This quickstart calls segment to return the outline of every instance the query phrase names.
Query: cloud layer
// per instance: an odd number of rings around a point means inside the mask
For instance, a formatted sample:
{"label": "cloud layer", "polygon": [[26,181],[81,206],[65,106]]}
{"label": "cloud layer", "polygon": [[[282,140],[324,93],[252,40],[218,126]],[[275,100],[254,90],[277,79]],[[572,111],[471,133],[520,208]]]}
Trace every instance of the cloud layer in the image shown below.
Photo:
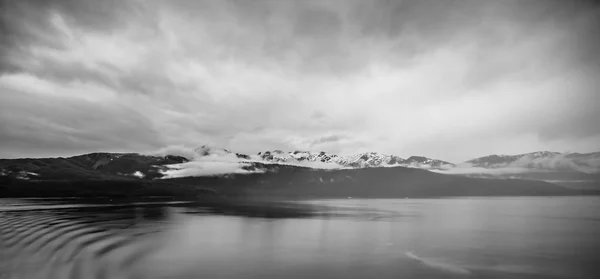
{"label": "cloud layer", "polygon": [[404,1],[138,1],[63,1],[5,1],[1,2],[0,69],[0,157],[53,156],[95,151],[148,151],[171,145],[194,146],[212,144],[251,154],[265,150],[311,150],[347,154],[376,151],[403,156],[420,155],[457,162],[494,153],[522,153],[537,150],[590,152],[600,149],[600,103],[598,99],[600,64],[598,31],[600,10],[594,1]]}

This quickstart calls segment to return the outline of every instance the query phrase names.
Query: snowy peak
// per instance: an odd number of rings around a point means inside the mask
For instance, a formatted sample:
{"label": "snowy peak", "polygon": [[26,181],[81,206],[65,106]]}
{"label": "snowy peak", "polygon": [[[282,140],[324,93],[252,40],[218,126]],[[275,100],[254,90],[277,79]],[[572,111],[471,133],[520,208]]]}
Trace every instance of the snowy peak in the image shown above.
{"label": "snowy peak", "polygon": [[401,165],[404,161],[404,159],[394,155],[390,155],[373,152],[367,152],[365,153],[361,153],[349,156],[341,157],[337,159],[338,164],[348,167],[359,168],[376,167],[393,166],[397,166]]}
{"label": "snowy peak", "polygon": [[508,165],[512,164],[520,160],[530,160],[544,158],[551,158],[562,154],[557,152],[543,151],[539,151],[537,152],[527,153],[515,155],[491,155],[470,160],[466,162],[476,167],[493,168],[504,167]]}
{"label": "snowy peak", "polygon": [[256,155],[249,155],[238,153],[234,153],[226,149],[204,145],[194,150],[196,157],[205,157],[214,158],[225,156],[231,160],[246,161],[262,161],[270,163],[289,164],[318,168],[363,168],[400,166],[434,170],[446,170],[454,168],[471,167],[491,169],[502,168],[514,168],[550,171],[573,171],[591,173],[600,172],[600,152],[583,154],[577,153],[563,153],[547,151],[540,151],[514,155],[491,155],[470,160],[458,166],[447,161],[430,158],[423,156],[411,156],[405,159],[398,156],[374,152],[367,152],[346,156],[341,156],[323,151],[318,152],[299,150],[289,152],[280,150],[271,150],[260,152]]}
{"label": "snowy peak", "polygon": [[277,150],[273,151],[271,151],[259,152],[257,155],[263,160],[271,162],[287,162],[289,158],[287,155],[282,153]]}
{"label": "snowy peak", "polygon": [[338,156],[334,154],[330,154],[323,151],[316,153],[318,152],[300,151],[295,151],[288,154],[290,156],[296,160],[301,161],[322,162],[326,163],[335,162],[335,161],[338,157]]}
{"label": "snowy peak", "polygon": [[257,155],[263,160],[271,162],[303,162],[305,161],[310,162],[314,162],[335,163],[338,156],[334,154],[330,154],[322,151],[320,152],[298,151],[290,152],[284,152],[279,150],[270,151],[260,152]]}
{"label": "snowy peak", "polygon": [[342,167],[360,168],[386,166],[393,165],[398,165],[405,160],[397,156],[388,155],[372,152],[362,153],[349,156],[340,156],[322,151],[320,152],[303,151],[283,152],[277,150],[273,151],[258,152],[258,156],[263,160],[271,162],[285,162],[289,163],[298,162],[315,162],[336,164]]}
{"label": "snowy peak", "polygon": [[412,166],[423,168],[445,168],[454,167],[455,165],[449,162],[441,160],[428,158],[427,157],[419,156],[412,156],[407,159],[406,158],[405,164]]}
{"label": "snowy peak", "polygon": [[502,155],[497,155],[493,154],[495,155],[490,155],[473,159],[471,159],[471,160],[464,162],[476,167],[491,168],[500,166],[514,162],[517,158],[516,156]]}
{"label": "snowy peak", "polygon": [[233,156],[241,160],[263,161],[271,163],[292,164],[298,164],[304,166],[311,166],[310,163],[319,163],[319,167],[322,167],[324,163],[334,168],[358,168],[389,167],[400,166],[422,168],[430,169],[443,168],[454,166],[453,164],[445,161],[419,156],[412,156],[407,159],[395,155],[385,154],[377,152],[365,152],[347,156],[343,156],[323,151],[318,152],[302,150],[289,151],[275,150],[270,150],[259,152],[255,155],[249,155],[238,153],[234,153],[226,149],[204,145],[193,150],[198,157],[213,156]]}
{"label": "snowy peak", "polygon": [[431,163],[433,160],[429,158],[421,156],[412,156],[407,159],[408,162],[425,163]]}
{"label": "snowy peak", "polygon": [[340,167],[355,168],[387,167],[400,166],[405,166],[421,168],[438,168],[455,166],[449,162],[418,156],[413,156],[408,159],[404,159],[395,155],[384,154],[376,152],[368,152],[356,154],[348,156],[340,156],[322,151],[318,152],[302,151],[284,152],[277,150],[271,151],[259,152],[258,155],[261,159],[269,162],[282,163],[307,162],[314,162],[329,163],[339,165]]}

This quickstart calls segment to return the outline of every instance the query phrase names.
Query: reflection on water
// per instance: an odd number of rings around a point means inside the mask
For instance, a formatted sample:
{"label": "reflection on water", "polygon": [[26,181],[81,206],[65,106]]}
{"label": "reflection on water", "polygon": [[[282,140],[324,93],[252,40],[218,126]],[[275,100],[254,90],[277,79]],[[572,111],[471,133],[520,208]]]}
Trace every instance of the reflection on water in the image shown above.
{"label": "reflection on water", "polygon": [[393,278],[594,278],[600,262],[600,199],[596,197],[555,197],[549,198],[487,198],[400,200],[327,200],[304,202],[237,202],[214,204],[162,204],[158,202],[129,204],[101,204],[44,200],[0,200],[0,278],[363,278],[368,277]]}

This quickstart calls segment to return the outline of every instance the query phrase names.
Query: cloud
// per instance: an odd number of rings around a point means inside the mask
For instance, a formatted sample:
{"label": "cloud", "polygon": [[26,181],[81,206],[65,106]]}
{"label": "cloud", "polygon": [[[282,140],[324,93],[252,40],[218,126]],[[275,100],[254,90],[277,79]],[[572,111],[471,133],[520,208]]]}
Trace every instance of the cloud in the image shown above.
{"label": "cloud", "polygon": [[171,178],[205,176],[232,174],[247,174],[259,171],[249,171],[242,168],[243,165],[237,162],[217,161],[207,161],[201,160],[199,161],[193,161],[185,163],[173,165],[170,165],[168,169],[162,172],[164,179]]}
{"label": "cloud", "polygon": [[600,42],[595,34],[600,12],[598,5],[588,1],[504,1],[500,3],[473,1],[139,1],[40,1],[1,1],[0,76],[3,133],[0,157],[67,155],[88,151],[153,150],[169,145],[196,146],[209,143],[251,154],[272,149],[293,150],[314,148],[341,154],[375,151],[403,156],[420,155],[458,162],[493,153],[518,153],[542,149],[567,150],[586,152],[600,149],[600,127],[594,120],[600,117],[597,99]]}
{"label": "cloud", "polygon": [[[0,141],[4,148],[0,149],[0,157],[46,156],[56,156],[62,153],[100,151],[104,149],[110,149],[116,151],[138,151],[149,148],[156,148],[163,145],[162,136],[149,119],[136,111],[117,103],[106,103],[101,101],[89,100],[84,96],[77,98],[65,97],[60,90],[68,90],[69,88],[58,88],[54,89],[36,78],[29,76],[20,76],[24,81],[17,84],[27,84],[27,87],[14,88],[5,78],[0,83],[0,117]],[[93,91],[97,88],[88,88],[88,93]]]}
{"label": "cloud", "polygon": [[145,176],[142,172],[138,171],[135,172],[131,175],[139,178],[144,178]]}
{"label": "cloud", "polygon": [[327,136],[324,136],[312,141],[310,145],[313,146],[317,146],[324,143],[338,142],[339,141],[346,138],[346,137],[338,135],[331,135]]}
{"label": "cloud", "polygon": [[184,163],[167,165],[167,169],[163,170],[163,178],[174,178],[194,176],[206,176],[230,174],[245,174],[264,171],[260,170],[249,170],[250,164],[253,160],[246,160],[238,158],[235,154],[223,149],[206,146],[199,148],[190,148],[183,146],[169,146],[154,151],[146,152],[146,154],[159,156],[174,155],[186,157],[189,161]]}
{"label": "cloud", "polygon": [[304,167],[308,168],[325,170],[344,169],[352,169],[349,167],[345,167],[341,165],[334,163],[328,163],[316,161],[313,162],[309,161],[295,161],[291,160],[287,162],[268,163],[260,160],[255,160],[258,162],[269,164],[283,165],[294,166]]}

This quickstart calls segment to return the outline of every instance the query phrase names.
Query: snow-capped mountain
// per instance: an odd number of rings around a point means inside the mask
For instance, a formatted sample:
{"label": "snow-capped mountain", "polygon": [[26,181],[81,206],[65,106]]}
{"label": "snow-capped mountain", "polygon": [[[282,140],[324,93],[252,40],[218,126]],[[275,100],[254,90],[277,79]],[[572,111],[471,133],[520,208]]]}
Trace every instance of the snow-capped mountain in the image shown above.
{"label": "snow-capped mountain", "polygon": [[390,155],[373,152],[368,152],[347,156],[337,158],[337,163],[347,167],[360,168],[375,167],[398,166],[403,165],[404,159],[394,155]]}
{"label": "snow-capped mountain", "polygon": [[280,150],[271,151],[259,152],[258,155],[261,160],[277,163],[313,162],[337,164],[341,167],[352,168],[390,167],[397,166],[401,166],[421,168],[438,168],[455,166],[453,164],[440,160],[417,156],[412,156],[408,160],[395,155],[391,155],[374,152],[368,152],[356,154],[348,156],[340,156],[322,151],[318,152],[302,151],[284,152]]}
{"label": "snow-capped mountain", "polygon": [[476,167],[490,168],[494,168],[505,167],[522,159],[532,160],[542,158],[549,158],[562,154],[557,152],[541,151],[536,152],[514,155],[491,155],[474,159],[464,162]]}
{"label": "snow-capped mountain", "polygon": [[170,178],[253,173],[276,172],[281,169],[310,168],[314,170],[363,169],[389,167],[404,167],[424,169],[440,173],[483,178],[502,178],[536,180],[541,180],[575,188],[600,188],[600,152],[590,153],[562,153],[545,151],[514,155],[492,155],[474,159],[458,165],[445,161],[419,156],[412,156],[405,159],[398,156],[372,152],[343,156],[326,152],[299,151],[287,152],[279,150],[267,151],[252,155],[236,153],[226,149],[204,145],[194,149],[184,149],[179,147],[150,154],[124,153],[93,153],[64,158],[51,158],[0,160],[0,178],[37,181],[45,179],[82,178],[113,179],[117,177],[135,178],[149,180],[161,178]]}
{"label": "snow-capped mountain", "polygon": [[548,176],[547,172],[600,173],[600,152],[583,154],[577,153],[562,153],[546,151],[541,151],[515,155],[491,155],[470,160],[457,165],[446,161],[420,156],[411,156],[405,159],[398,156],[374,152],[368,152],[345,156],[324,152],[302,151],[298,150],[289,152],[278,150],[264,151],[254,155],[235,153],[226,149],[204,145],[193,150],[193,155],[189,160],[199,160],[239,162],[243,163],[262,162],[274,164],[282,164],[295,165],[320,169],[353,168],[393,167],[399,166],[431,170],[444,171],[461,174],[476,172],[481,172],[487,170],[497,172],[504,171],[514,175],[535,172],[545,172],[544,177]]}
{"label": "snow-capped mountain", "polygon": [[339,158],[337,155],[324,152],[297,151],[289,152],[284,152],[280,150],[260,152],[259,151],[258,155],[260,159],[265,161],[272,162],[292,163],[297,162],[313,162],[332,163],[336,163]]}
{"label": "snow-capped mountain", "polygon": [[463,170],[473,167],[483,169],[515,169],[539,171],[574,171],[586,173],[595,173],[600,172],[600,152],[583,154],[577,153],[564,153],[545,151],[541,151],[515,155],[491,155],[470,160],[458,165],[445,161],[421,156],[411,156],[405,159],[398,156],[374,152],[368,152],[345,156],[341,156],[327,152],[299,151],[286,152],[281,150],[275,150],[260,152],[255,155],[236,153],[223,148],[218,148],[204,145],[194,150],[194,156],[206,158],[224,156],[239,161],[247,161],[299,165],[318,168],[363,168],[400,166],[434,170],[448,170],[452,169]]}
{"label": "snow-capped mountain", "polygon": [[503,168],[510,167],[535,169],[558,170],[573,170],[587,172],[600,169],[600,152],[583,154],[577,153],[564,153],[545,151],[536,152],[514,155],[492,155],[474,159],[466,162],[465,163],[471,166],[485,168]]}
{"label": "snow-capped mountain", "polygon": [[306,161],[315,162],[332,163],[337,162],[338,158],[339,158],[337,155],[328,153],[321,151],[321,152],[299,151],[295,151],[288,154],[293,158],[298,161]]}
{"label": "snow-capped mountain", "polygon": [[492,169],[507,168],[519,168],[543,170],[578,171],[587,173],[600,171],[600,152],[582,154],[578,153],[564,153],[545,151],[536,152],[514,155],[492,155],[478,158],[467,161],[464,165],[476,167]]}
{"label": "snow-capped mountain", "polygon": [[[573,195],[579,192],[545,182],[508,179],[486,179],[443,175],[418,169],[401,167],[387,168],[326,169],[300,167],[284,164],[236,161],[236,155],[231,152],[219,157],[204,149],[200,149],[200,154],[190,161],[183,157],[175,155],[145,155],[134,153],[95,153],[63,158],[44,158],[0,159],[0,197],[112,197],[121,198],[154,197],[183,198],[195,201],[202,199],[219,201],[232,197],[329,198],[383,198],[459,196],[552,195]],[[351,157],[356,162],[383,165],[390,158],[376,153],[368,153]],[[324,159],[320,152],[315,154],[296,152],[295,156]],[[318,162],[325,165],[333,163]],[[282,152],[278,155],[290,154]],[[312,166],[320,164],[306,164]]]}
{"label": "snow-capped mountain", "polygon": [[422,168],[450,168],[455,167],[455,165],[451,163],[446,161],[419,156],[412,156],[407,159],[406,159],[404,164],[408,166]]}
{"label": "snow-capped mountain", "polygon": [[596,189],[600,188],[600,152],[580,154],[582,153],[564,153],[545,151],[536,152],[514,155],[491,155],[470,160],[460,164],[454,168],[444,170],[442,173],[464,175],[472,177],[538,180],[549,182],[571,188],[582,189]]}

